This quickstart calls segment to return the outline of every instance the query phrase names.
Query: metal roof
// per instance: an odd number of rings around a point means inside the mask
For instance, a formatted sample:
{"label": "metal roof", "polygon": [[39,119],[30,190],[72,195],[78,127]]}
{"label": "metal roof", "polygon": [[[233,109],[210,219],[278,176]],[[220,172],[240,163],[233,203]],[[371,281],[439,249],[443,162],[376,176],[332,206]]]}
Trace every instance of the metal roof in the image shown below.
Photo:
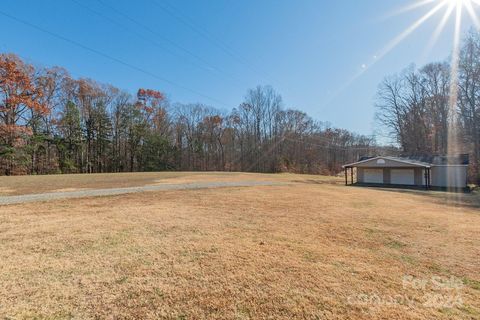
{"label": "metal roof", "polygon": [[426,167],[450,165],[462,165],[467,166],[469,163],[469,154],[462,154],[460,155],[433,155],[411,156],[387,156],[365,157],[361,157],[359,161],[349,164],[342,166],[345,167],[350,167],[373,160],[378,159],[384,159],[413,165],[418,166]]}
{"label": "metal roof", "polygon": [[394,161],[412,165],[417,166],[428,167],[432,166],[428,163],[426,163],[418,161],[410,161],[412,160],[396,157],[385,157],[379,156],[377,157],[373,157],[364,159],[357,162],[352,163],[341,166],[344,168],[347,167],[351,167],[364,163],[369,162],[373,160],[382,159]]}

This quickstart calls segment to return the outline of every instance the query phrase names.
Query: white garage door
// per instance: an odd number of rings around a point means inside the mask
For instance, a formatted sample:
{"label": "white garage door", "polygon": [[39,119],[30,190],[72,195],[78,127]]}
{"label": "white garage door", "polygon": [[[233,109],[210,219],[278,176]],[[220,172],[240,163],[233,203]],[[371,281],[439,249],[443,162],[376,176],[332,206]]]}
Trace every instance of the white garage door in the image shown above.
{"label": "white garage door", "polygon": [[383,183],[383,169],[365,169],[364,172],[364,182],[367,183]]}
{"label": "white garage door", "polygon": [[412,169],[392,169],[391,172],[391,184],[406,185],[414,185],[415,183],[415,179],[414,170]]}

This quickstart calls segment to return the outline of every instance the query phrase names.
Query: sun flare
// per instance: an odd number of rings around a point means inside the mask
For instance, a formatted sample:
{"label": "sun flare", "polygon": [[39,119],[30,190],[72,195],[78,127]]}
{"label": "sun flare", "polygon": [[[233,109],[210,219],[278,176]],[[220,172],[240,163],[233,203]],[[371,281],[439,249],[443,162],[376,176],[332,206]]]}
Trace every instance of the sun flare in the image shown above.
{"label": "sun flare", "polygon": [[[439,23],[433,32],[426,49],[430,51],[437,41],[447,25],[447,23],[450,19],[454,19],[454,26],[452,42],[452,50],[450,66],[450,90],[449,105],[452,115],[456,114],[455,112],[458,93],[458,77],[461,35],[463,25],[468,17],[478,31],[480,28],[480,21],[478,14],[480,7],[480,0],[417,0],[412,3],[398,10],[394,15],[412,11],[424,7],[431,5],[432,7],[422,16],[392,40],[381,50],[377,56],[381,58],[394,49],[403,41],[427,21],[440,14]],[[457,125],[454,115],[450,122],[447,135],[448,137],[448,154],[456,153],[457,140],[456,127]]]}
{"label": "sun flare", "polygon": [[391,51],[398,45],[427,21],[433,18],[438,14],[441,14],[440,21],[429,42],[427,48],[431,49],[442,33],[450,19],[455,19],[455,24],[454,37],[459,37],[460,29],[466,14],[477,30],[480,30],[480,20],[477,14],[480,7],[480,0],[415,0],[415,1],[391,14],[390,16],[393,16],[408,12],[428,6],[433,6],[426,13],[415,21],[407,28],[397,36],[390,41],[377,55],[380,59],[382,57]]}
{"label": "sun flare", "polygon": [[456,6],[454,7],[462,6],[466,5],[471,4],[472,1],[470,0],[442,0],[451,6]]}

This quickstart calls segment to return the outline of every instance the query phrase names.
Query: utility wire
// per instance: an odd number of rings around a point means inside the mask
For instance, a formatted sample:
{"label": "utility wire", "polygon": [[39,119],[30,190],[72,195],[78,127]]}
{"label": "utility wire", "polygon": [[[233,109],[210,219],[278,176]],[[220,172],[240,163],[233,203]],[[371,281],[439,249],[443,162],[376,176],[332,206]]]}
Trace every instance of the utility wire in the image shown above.
{"label": "utility wire", "polygon": [[284,139],[287,140],[300,143],[307,144],[318,147],[322,148],[331,149],[336,148],[334,149],[352,150],[361,150],[372,149],[376,148],[376,146],[356,147],[349,147],[333,145],[329,145],[325,146],[326,145],[321,145],[304,141],[290,138],[285,137]]}
{"label": "utility wire", "polygon": [[[129,31],[139,38],[164,50],[171,54],[171,55],[176,57],[180,57],[175,51],[171,50],[167,47],[145,36],[141,33],[136,31],[131,28],[129,28],[113,19],[96,10],[95,10],[88,6],[77,0],[69,0],[72,2],[90,12],[108,21],[112,24],[115,25],[125,31]],[[189,63],[195,66],[200,67],[205,70],[212,71],[205,67],[201,66],[197,64],[193,64],[191,61],[185,60]]]}
{"label": "utility wire", "polygon": [[260,72],[250,63],[245,59],[233,52],[233,50],[226,44],[222,41],[210,34],[208,31],[192,22],[184,16],[174,11],[179,11],[175,7],[167,2],[160,3],[156,0],[153,0],[153,3],[177,20],[201,36],[215,45],[223,51],[229,56],[249,69],[261,77],[270,82],[270,80],[268,76]]}
{"label": "utility wire", "polygon": [[93,53],[114,62],[129,68],[136,71],[147,75],[158,80],[162,81],[171,85],[207,99],[213,102],[218,103],[226,107],[229,105],[217,99],[204,94],[195,90],[179,84],[175,82],[151,72],[142,68],[129,63],[93,48],[87,46],[81,43],[50,31],[34,24],[16,17],[0,10],[0,14],[8,18],[17,22],[25,25],[56,38]]}
{"label": "utility wire", "polygon": [[[315,135],[317,136],[312,137],[316,140],[319,140],[324,142],[327,143],[332,143],[333,139],[327,138],[329,137],[321,136]],[[374,139],[371,140],[374,141]]]}
{"label": "utility wire", "polygon": [[[145,24],[133,18],[127,14],[123,12],[117,8],[109,4],[102,0],[97,0],[100,4],[121,16],[127,20],[140,27],[155,36],[170,44],[170,45],[192,57],[201,62],[209,68],[202,67],[206,70],[210,72],[214,71],[214,72],[232,80],[239,83],[242,81],[234,77],[223,72],[206,60],[188,49],[171,40]],[[117,22],[114,22],[118,25],[122,25],[125,29],[129,30],[131,29]],[[73,1],[78,3],[76,0],[71,0]],[[144,35],[141,37],[145,39]],[[109,19],[110,22],[112,19]]]}

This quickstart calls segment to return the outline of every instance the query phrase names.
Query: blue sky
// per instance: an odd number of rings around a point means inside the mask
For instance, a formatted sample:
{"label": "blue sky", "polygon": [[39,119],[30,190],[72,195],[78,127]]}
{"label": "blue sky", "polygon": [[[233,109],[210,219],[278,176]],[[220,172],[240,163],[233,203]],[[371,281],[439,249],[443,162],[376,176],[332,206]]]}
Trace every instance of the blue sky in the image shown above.
{"label": "blue sky", "polygon": [[[74,77],[89,77],[101,82],[109,83],[133,93],[140,87],[163,90],[173,102],[202,102],[227,111],[241,103],[247,89],[260,84],[269,84],[282,94],[285,106],[302,110],[319,120],[359,133],[371,135],[377,127],[374,120],[376,90],[383,77],[400,71],[412,63],[421,65],[427,62],[443,60],[449,56],[453,40],[453,19],[450,20],[435,46],[427,53],[425,49],[445,10],[439,12],[384,57],[371,66],[375,55],[394,38],[437,4],[438,2],[395,16],[388,14],[416,1],[378,0],[323,1],[319,0],[141,0],[135,1],[119,0],[2,0],[1,11],[127,63],[132,66],[153,73],[155,78],[0,15],[0,51],[15,53],[33,63],[46,66],[58,65],[67,68]],[[362,75],[350,83],[349,79],[362,70],[362,65],[369,67]],[[468,19],[462,26],[464,32],[472,26]]]}

